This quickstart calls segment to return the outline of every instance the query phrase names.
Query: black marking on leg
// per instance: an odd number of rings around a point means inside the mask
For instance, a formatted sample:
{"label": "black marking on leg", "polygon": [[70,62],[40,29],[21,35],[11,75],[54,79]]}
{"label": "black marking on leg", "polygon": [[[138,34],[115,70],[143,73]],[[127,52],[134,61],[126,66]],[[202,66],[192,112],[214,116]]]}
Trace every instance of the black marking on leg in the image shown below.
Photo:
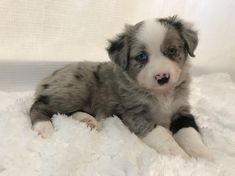
{"label": "black marking on leg", "polygon": [[173,134],[177,133],[180,129],[184,128],[191,127],[198,131],[199,133],[199,129],[196,123],[193,115],[189,114],[183,115],[181,114],[173,120],[170,125],[170,130]]}
{"label": "black marking on leg", "polygon": [[50,101],[49,96],[45,95],[40,95],[37,99],[37,100],[35,101],[40,102],[44,104],[49,104],[49,99]]}

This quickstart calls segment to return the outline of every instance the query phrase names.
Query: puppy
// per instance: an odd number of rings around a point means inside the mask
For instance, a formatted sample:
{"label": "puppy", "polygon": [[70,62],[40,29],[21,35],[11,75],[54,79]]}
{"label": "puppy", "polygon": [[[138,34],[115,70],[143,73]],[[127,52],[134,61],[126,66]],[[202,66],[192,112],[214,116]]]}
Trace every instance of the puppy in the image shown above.
{"label": "puppy", "polygon": [[100,120],[113,115],[117,115],[128,128],[150,146],[160,153],[180,155],[184,157],[203,157],[210,160],[213,158],[206,146],[203,144],[198,127],[193,116],[190,111],[190,106],[188,101],[190,77],[189,72],[189,56],[194,57],[194,52],[198,43],[198,39],[197,32],[187,23],[175,16],[171,17],[142,21],[134,25],[127,25],[124,31],[113,40],[109,40],[109,45],[107,51],[112,62],[105,62],[101,63],[91,62],[81,62],[69,65],[56,71],[42,81],[37,88],[35,101],[31,108],[30,113],[33,129],[44,137],[48,137],[53,131],[53,126],[51,122],[51,117],[56,113],[71,115],[77,112],[86,112],[95,116],[96,120]]}

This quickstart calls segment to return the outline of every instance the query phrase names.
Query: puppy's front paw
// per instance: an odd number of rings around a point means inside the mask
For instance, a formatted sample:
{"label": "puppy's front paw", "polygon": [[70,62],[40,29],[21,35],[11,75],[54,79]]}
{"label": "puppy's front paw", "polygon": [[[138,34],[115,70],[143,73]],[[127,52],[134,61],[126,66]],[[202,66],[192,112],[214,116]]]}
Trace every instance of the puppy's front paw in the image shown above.
{"label": "puppy's front paw", "polygon": [[36,122],[33,126],[32,129],[38,133],[38,135],[39,135],[43,138],[47,138],[51,136],[54,130],[52,123],[49,121],[38,121],[40,122]]}
{"label": "puppy's front paw", "polygon": [[89,127],[92,129],[97,129],[98,125],[98,123],[94,117],[86,113],[82,112],[77,112],[73,114],[72,113],[72,118],[73,118],[80,121],[81,122],[86,123],[88,128]]}
{"label": "puppy's front paw", "polygon": [[178,143],[184,150],[187,153],[192,157],[197,158],[202,158],[206,159],[210,161],[214,161],[214,157],[212,153],[205,144],[204,144],[200,135],[194,128],[183,128],[177,132],[174,136],[175,139]]}
{"label": "puppy's front paw", "polygon": [[195,158],[203,158],[208,160],[212,162],[215,162],[215,159],[211,151],[203,144],[205,146],[202,146],[198,148],[191,152],[191,155]]}
{"label": "puppy's front paw", "polygon": [[175,155],[180,156],[185,159],[190,159],[190,158],[184,151],[176,142],[170,133],[167,129],[161,126],[158,126],[150,132],[147,136],[142,139],[145,143],[154,149],[161,154],[171,155]]}

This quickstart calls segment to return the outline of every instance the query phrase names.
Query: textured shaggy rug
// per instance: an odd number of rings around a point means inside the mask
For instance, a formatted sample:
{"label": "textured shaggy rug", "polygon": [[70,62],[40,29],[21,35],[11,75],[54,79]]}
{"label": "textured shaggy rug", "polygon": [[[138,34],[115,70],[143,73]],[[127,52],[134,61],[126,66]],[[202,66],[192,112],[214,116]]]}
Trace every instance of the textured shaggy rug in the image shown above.
{"label": "textured shaggy rug", "polygon": [[197,121],[201,127],[205,142],[213,152],[216,159],[215,163],[211,163],[204,160],[198,160],[192,159],[186,161],[178,157],[168,156],[159,154],[146,145],[133,134],[128,131],[118,118],[109,118],[103,122],[103,130],[99,132],[94,130],[92,131],[84,124],[62,115],[55,115],[54,122],[56,130],[52,137],[48,139],[42,139],[38,136],[31,129],[28,113],[30,105],[33,99],[33,92],[17,92],[9,93],[0,91],[0,176],[106,176],[187,176],[191,175],[196,176],[213,176],[222,175],[231,176],[235,175],[235,85],[231,80],[230,75],[217,73],[193,78],[192,87],[191,103],[193,107],[193,112],[197,117]]}

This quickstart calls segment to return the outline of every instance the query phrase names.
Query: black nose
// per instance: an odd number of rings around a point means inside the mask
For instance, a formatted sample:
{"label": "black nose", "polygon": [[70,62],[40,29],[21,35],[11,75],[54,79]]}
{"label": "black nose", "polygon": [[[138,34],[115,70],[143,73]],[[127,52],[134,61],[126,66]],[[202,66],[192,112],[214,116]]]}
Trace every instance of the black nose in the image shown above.
{"label": "black nose", "polygon": [[158,83],[161,85],[165,84],[169,81],[169,77],[164,77],[160,79],[159,78]]}
{"label": "black nose", "polygon": [[164,74],[157,74],[155,77],[155,78],[157,81],[159,85],[163,85],[167,83],[168,81],[169,83],[170,75],[171,74],[162,73]]}

